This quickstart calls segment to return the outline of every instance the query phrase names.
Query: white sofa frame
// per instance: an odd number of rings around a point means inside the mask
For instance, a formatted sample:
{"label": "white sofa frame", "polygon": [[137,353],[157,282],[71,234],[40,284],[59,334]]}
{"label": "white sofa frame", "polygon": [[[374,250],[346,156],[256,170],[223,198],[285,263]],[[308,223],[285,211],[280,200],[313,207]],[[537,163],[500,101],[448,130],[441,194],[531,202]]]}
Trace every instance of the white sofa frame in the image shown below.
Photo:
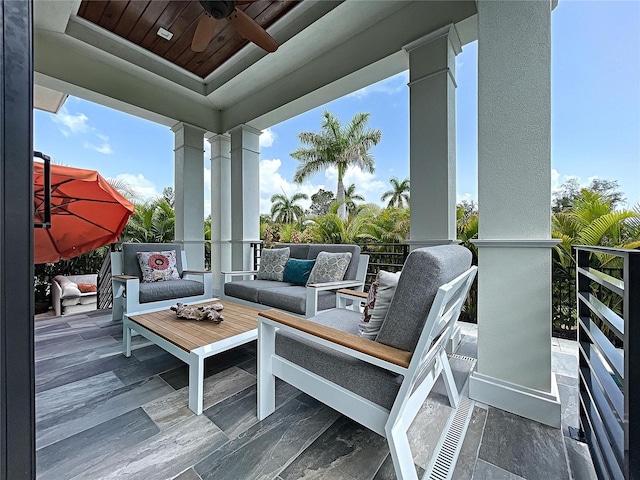
{"label": "white sofa frame", "polygon": [[[188,270],[185,250],[180,251],[183,270],[182,278],[186,280],[195,280],[204,283],[204,294],[195,296],[176,298],[153,302],[139,303],[139,287],[140,281],[138,277],[123,274],[123,252],[111,252],[111,264],[113,295],[112,318],[115,321],[123,320],[125,314],[175,305],[177,301],[184,303],[197,302],[213,298],[213,288],[212,273],[206,271]],[[162,244],[158,244],[158,248],[162,248]]]}
{"label": "white sofa frame", "polygon": [[[438,377],[442,374],[451,407],[457,408],[459,401],[459,396],[445,350],[446,344],[453,333],[456,322],[477,270],[477,266],[472,266],[466,272],[439,288],[415,350],[411,353],[312,322],[303,321],[298,318],[276,310],[260,312],[258,324],[258,417],[261,421],[275,411],[275,377],[281,379],[379,434],[387,439],[398,480],[417,480],[417,476],[407,436],[407,431]],[[391,411],[276,354],[275,349],[275,336],[278,329],[315,343],[327,347],[404,376],[402,384],[391,409]],[[420,377],[425,378],[418,384]]]}
{"label": "white sofa frame", "polygon": [[[368,254],[359,254],[359,261],[355,279],[332,282],[309,284],[306,285],[306,304],[305,315],[299,315],[290,311],[293,315],[309,318],[315,316],[318,312],[318,296],[319,292],[332,290],[349,289],[362,292],[364,289],[366,275],[370,258]],[[273,308],[224,294],[224,285],[235,278],[239,277],[245,280],[251,280],[256,278],[258,271],[255,269],[250,271],[224,271],[221,273],[222,277],[222,286],[221,298],[244,305],[260,308]]]}
{"label": "white sofa frame", "polygon": [[[97,292],[80,293],[77,298],[92,298],[92,303],[79,303],[75,305],[63,306],[64,297],[61,285],[54,278],[51,282],[51,289],[52,305],[55,312],[56,316],[79,313],[96,310],[97,308]],[[89,283],[97,285],[97,274],[85,274],[83,275],[65,275],[63,276],[75,283]]]}

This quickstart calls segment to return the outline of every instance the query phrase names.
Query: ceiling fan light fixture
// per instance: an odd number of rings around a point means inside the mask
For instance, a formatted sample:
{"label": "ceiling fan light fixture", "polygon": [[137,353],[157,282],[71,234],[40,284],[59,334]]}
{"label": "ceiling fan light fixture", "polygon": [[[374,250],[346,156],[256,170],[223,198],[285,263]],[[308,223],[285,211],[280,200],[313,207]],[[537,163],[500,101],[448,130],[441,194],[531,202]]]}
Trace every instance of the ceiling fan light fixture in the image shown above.
{"label": "ceiling fan light fixture", "polygon": [[167,40],[171,40],[173,36],[173,33],[161,27],[160,27],[157,33],[157,35]]}

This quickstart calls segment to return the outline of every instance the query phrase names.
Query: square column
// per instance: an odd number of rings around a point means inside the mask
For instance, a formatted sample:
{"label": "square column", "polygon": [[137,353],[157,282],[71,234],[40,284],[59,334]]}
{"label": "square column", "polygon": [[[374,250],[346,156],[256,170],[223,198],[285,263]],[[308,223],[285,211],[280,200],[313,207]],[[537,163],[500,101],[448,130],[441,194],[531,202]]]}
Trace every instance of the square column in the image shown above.
{"label": "square column", "polygon": [[211,145],[211,261],[213,276],[213,289],[222,289],[222,284],[220,272],[231,270],[231,172],[231,139],[229,135],[208,134],[204,136]]}
{"label": "square column", "polygon": [[250,243],[259,241],[260,234],[259,223],[259,138],[261,131],[246,125],[241,125],[231,130],[231,224],[232,270],[248,270],[253,268],[253,262]]}
{"label": "square column", "polygon": [[550,105],[551,1],[512,2],[508,1],[478,0],[479,49],[478,54],[478,168],[479,240],[473,242],[479,247],[478,304],[478,364],[470,379],[470,398],[555,427],[560,427],[561,412],[556,382],[551,370],[551,249],[558,241],[551,239],[551,110]]}
{"label": "square column", "polygon": [[456,242],[456,134],[455,111],[455,57],[461,50],[460,40],[454,25],[448,25],[404,47],[409,57],[410,73],[410,171],[411,191],[410,243],[412,248]]}
{"label": "square column", "polygon": [[187,255],[188,267],[192,269],[204,269],[204,146],[203,142],[205,130],[182,122],[172,127],[175,139],[175,241],[184,242],[184,249]]}

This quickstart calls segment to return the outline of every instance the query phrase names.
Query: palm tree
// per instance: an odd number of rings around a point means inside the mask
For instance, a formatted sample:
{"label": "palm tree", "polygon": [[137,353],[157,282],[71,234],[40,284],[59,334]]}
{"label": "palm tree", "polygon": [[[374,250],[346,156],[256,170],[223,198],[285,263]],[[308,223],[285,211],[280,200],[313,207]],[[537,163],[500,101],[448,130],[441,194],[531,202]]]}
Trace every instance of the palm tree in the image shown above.
{"label": "palm tree", "polygon": [[295,202],[308,199],[307,195],[303,193],[295,193],[290,199],[283,190],[283,194],[276,194],[271,197],[272,206],[271,211],[271,215],[274,221],[282,223],[291,223],[300,222],[304,215],[304,211],[302,207]]}
{"label": "palm tree", "polygon": [[370,114],[366,113],[358,113],[343,129],[338,118],[325,110],[323,117],[320,133],[310,132],[301,132],[297,135],[301,143],[308,146],[299,148],[290,155],[301,162],[296,171],[294,177],[294,182],[301,183],[307,178],[330,167],[337,167],[338,177],[336,197],[339,204],[338,214],[342,219],[346,219],[345,195],[343,178],[349,166],[357,166],[362,170],[368,172],[374,172],[374,159],[369,150],[380,142],[383,133],[378,129],[368,129],[367,124]]}
{"label": "palm tree", "polygon": [[392,207],[404,208],[405,202],[408,207],[410,198],[409,196],[410,186],[410,182],[408,178],[401,181],[397,177],[392,177],[389,181],[392,187],[391,190],[384,192],[381,198],[382,201],[389,199],[387,206]]}
{"label": "palm tree", "polygon": [[[640,238],[632,234],[634,225],[640,217],[639,213],[629,210],[612,211],[611,202],[600,194],[584,188],[579,195],[575,198],[573,208],[554,214],[552,218],[552,237],[560,239],[561,243],[555,247],[558,262],[565,268],[573,263],[571,245],[611,246],[621,248],[640,248]],[[616,263],[616,257],[600,255],[599,259],[602,266],[611,262]]]}
{"label": "palm tree", "polygon": [[143,204],[135,204],[135,211],[131,216],[123,232],[122,237],[123,241],[129,241],[145,243],[165,243],[173,241],[175,237],[175,214],[173,209],[164,198],[160,198]]}
{"label": "palm tree", "polygon": [[345,203],[347,211],[349,215],[353,215],[357,213],[358,206],[354,201],[360,201],[364,202],[365,198],[361,195],[355,192],[356,187],[354,183],[345,189]]}

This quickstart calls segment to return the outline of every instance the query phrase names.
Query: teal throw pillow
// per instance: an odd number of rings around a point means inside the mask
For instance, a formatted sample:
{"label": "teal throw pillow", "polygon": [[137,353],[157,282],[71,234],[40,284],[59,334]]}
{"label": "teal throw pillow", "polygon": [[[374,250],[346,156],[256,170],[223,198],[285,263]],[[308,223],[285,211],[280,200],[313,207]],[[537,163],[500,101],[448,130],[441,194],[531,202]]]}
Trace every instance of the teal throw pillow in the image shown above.
{"label": "teal throw pillow", "polygon": [[315,260],[305,260],[289,258],[285,266],[284,273],[284,282],[287,282],[298,285],[306,285],[308,279],[315,262]]}

